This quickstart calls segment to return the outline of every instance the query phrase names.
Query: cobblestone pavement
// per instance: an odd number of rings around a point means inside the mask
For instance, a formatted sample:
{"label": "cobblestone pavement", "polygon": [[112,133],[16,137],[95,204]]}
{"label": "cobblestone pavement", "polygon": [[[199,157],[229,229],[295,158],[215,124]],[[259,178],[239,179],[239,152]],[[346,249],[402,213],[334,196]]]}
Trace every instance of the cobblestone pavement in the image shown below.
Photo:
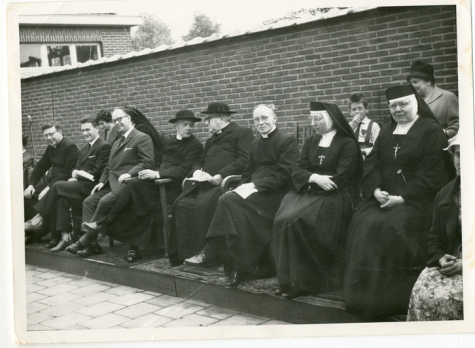
{"label": "cobblestone pavement", "polygon": [[272,325],[289,324],[284,322],[256,316],[199,302],[119,285],[37,267],[26,265],[27,316],[28,330],[36,331],[41,330],[66,330],[99,329],[175,327],[252,325]]}

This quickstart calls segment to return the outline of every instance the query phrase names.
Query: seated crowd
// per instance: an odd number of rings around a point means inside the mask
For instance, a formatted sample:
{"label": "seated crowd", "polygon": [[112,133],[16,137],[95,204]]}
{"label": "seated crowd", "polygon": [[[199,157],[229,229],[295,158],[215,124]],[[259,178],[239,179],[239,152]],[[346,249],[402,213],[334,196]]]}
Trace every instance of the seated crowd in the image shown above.
{"label": "seated crowd", "polygon": [[[368,118],[368,102],[361,93],[349,97],[349,123],[336,103],[310,102],[309,119],[315,133],[305,140],[300,155],[296,138],[277,128],[276,107],[272,104],[258,104],[253,111],[252,118],[258,135],[232,121],[233,111],[224,102],[211,102],[202,114],[210,135],[204,146],[193,134],[194,124],[203,120],[189,110],[179,110],[171,120],[177,134],[164,140],[146,117],[135,108],[122,107],[80,120],[81,131],[87,143],[81,150],[63,135],[59,124],[46,124],[41,128],[49,146],[32,171],[33,162],[24,145],[24,162],[31,173],[25,182],[25,243],[30,244],[51,233],[47,247],[53,252],[66,251],[84,257],[102,253],[96,237],[102,233],[129,244],[128,263],[141,259],[141,249],[161,246],[162,207],[157,179],[171,179],[166,186],[166,204],[172,207],[168,254],[170,265],[210,266],[223,265],[227,277],[226,287],[232,288],[247,280],[277,276],[280,287],[275,294],[289,299],[343,289],[348,312],[370,320],[408,313],[408,320],[444,320],[463,319],[461,241],[460,144],[458,133],[458,102],[454,95],[435,86],[433,66],[418,61],[413,63],[407,85],[391,87],[385,91],[391,120],[381,126]],[[224,193],[221,184],[229,176],[240,176],[240,184],[234,189]],[[71,213],[82,217],[81,234],[73,233]]]}

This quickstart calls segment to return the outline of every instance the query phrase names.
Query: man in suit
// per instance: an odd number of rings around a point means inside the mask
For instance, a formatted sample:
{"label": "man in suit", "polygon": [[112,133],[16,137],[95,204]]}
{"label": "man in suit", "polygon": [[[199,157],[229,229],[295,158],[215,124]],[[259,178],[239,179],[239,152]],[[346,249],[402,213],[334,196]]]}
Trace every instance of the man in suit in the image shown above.
{"label": "man in suit", "polygon": [[[70,212],[70,207],[79,212],[82,210],[82,203],[84,199],[90,195],[91,191],[97,183],[106,165],[107,165],[111,147],[107,142],[99,137],[99,127],[94,117],[86,117],[80,120],[82,134],[87,142],[87,143],[81,150],[80,156],[75,168],[72,173],[72,177],[67,181],[60,181],[54,184],[45,196],[36,204],[34,208],[44,219],[44,221],[48,221],[47,232],[51,232],[52,238],[47,247],[54,252],[62,251],[69,245],[73,243],[73,239],[70,233],[72,230]],[[92,180],[85,178],[80,171],[86,172],[92,176]]]}
{"label": "man in suit", "polygon": [[82,229],[85,233],[79,241],[67,247],[66,250],[81,257],[102,253],[102,250],[96,239],[99,232],[109,213],[119,196],[124,184],[132,178],[137,177],[139,172],[145,169],[150,169],[155,166],[153,144],[152,139],[148,135],[136,130],[133,125],[131,118],[122,108],[116,108],[112,114],[112,119],[116,126],[118,131],[122,134],[121,138],[113,143],[108,163],[98,183],[93,189],[90,196],[85,199],[83,203],[83,222]]}
{"label": "man in suit", "polygon": [[96,119],[101,131],[101,138],[107,142],[112,145],[120,136],[115,125],[112,121],[112,117],[110,112],[106,110],[101,110],[96,114]]}
{"label": "man in suit", "polygon": [[[48,145],[43,155],[36,165],[28,180],[28,185],[24,191],[24,197],[25,211],[31,212],[27,219],[31,219],[34,214],[34,205],[44,197],[54,183],[70,178],[79,156],[79,151],[76,145],[71,141],[63,137],[60,125],[48,123],[42,126],[43,133],[47,141]],[[32,234],[27,232],[25,236],[27,242],[40,241],[42,234]],[[40,181],[49,169],[48,179]],[[24,230],[30,230],[31,224],[27,223]]]}
{"label": "man in suit", "polygon": [[[193,177],[187,182],[184,190],[175,202],[173,212],[170,240],[169,258],[172,265],[182,264],[184,260],[196,254],[206,246],[206,235],[221,194],[220,184],[224,178],[230,175],[241,175],[248,159],[252,142],[254,138],[251,129],[239,126],[230,120],[235,111],[231,111],[227,104],[220,102],[209,103],[207,110],[200,112],[206,115],[205,122],[208,127],[211,136],[206,142],[204,151],[200,157],[192,166]],[[202,182],[193,180],[200,174],[208,174],[208,179]]]}

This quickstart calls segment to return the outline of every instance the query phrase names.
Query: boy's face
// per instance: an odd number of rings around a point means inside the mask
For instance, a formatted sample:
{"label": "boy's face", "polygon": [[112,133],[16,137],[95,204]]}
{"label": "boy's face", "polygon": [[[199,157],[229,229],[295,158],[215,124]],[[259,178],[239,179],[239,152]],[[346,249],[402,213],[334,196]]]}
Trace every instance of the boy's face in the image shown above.
{"label": "boy's face", "polygon": [[351,103],[350,106],[350,114],[353,118],[354,117],[358,115],[362,121],[367,115],[367,110],[362,102],[358,103]]}

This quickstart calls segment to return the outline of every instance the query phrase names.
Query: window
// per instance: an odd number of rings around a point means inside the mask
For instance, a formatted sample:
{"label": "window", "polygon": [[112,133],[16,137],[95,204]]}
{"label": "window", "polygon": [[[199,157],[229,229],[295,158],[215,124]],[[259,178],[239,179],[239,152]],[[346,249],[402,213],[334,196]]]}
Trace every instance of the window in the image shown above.
{"label": "window", "polygon": [[46,67],[75,66],[79,63],[84,63],[90,60],[97,60],[101,57],[99,44],[79,44],[20,44],[20,68],[39,67]]}

